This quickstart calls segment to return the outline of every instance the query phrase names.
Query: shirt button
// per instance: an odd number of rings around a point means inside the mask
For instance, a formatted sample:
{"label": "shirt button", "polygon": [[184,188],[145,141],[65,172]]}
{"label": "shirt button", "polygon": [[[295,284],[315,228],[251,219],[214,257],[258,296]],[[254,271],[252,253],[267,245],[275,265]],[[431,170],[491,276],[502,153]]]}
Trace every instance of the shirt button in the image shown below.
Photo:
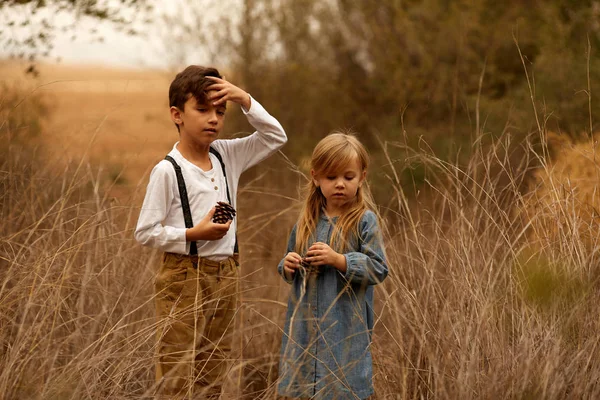
{"label": "shirt button", "polygon": [[211,178],[211,182],[214,182],[214,178]]}
{"label": "shirt button", "polygon": [[216,186],[213,188],[216,190],[218,190],[218,187]]}

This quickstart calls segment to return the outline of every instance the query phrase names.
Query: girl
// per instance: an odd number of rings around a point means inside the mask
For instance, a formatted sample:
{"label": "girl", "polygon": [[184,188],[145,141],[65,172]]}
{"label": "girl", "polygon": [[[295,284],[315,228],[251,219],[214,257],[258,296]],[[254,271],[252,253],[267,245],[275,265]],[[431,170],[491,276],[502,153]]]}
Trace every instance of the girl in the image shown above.
{"label": "girl", "polygon": [[286,282],[292,285],[289,299],[281,351],[279,395],[298,398],[339,399],[365,399],[373,393],[370,346],[373,323],[373,286],[384,280],[388,273],[379,225],[371,195],[364,183],[369,161],[368,152],[354,136],[341,133],[333,133],[321,140],[314,149],[311,161],[311,179],[301,214],[289,237],[287,254],[278,265],[278,270]]}

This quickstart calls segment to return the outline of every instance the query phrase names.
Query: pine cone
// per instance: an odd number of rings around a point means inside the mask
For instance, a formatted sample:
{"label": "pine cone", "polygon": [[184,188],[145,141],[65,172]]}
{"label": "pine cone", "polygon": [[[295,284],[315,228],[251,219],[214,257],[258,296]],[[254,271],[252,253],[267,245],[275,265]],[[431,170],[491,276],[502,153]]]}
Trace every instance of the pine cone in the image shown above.
{"label": "pine cone", "polygon": [[214,223],[223,224],[227,223],[229,220],[233,220],[233,218],[236,214],[236,210],[228,203],[226,202],[219,201],[215,207],[216,208],[215,213],[212,220]]}

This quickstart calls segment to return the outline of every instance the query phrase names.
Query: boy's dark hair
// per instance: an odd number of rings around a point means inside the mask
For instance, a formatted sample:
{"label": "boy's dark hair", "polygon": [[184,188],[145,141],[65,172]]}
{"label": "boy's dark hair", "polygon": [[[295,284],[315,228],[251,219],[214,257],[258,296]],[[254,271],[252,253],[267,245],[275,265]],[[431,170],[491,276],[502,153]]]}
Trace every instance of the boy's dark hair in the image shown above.
{"label": "boy's dark hair", "polygon": [[169,103],[170,107],[174,106],[183,111],[185,103],[192,95],[200,105],[206,103],[206,88],[214,82],[204,77],[211,76],[222,78],[219,72],[216,68],[208,67],[204,67],[196,65],[190,65],[178,74],[172,82],[169,89]]}

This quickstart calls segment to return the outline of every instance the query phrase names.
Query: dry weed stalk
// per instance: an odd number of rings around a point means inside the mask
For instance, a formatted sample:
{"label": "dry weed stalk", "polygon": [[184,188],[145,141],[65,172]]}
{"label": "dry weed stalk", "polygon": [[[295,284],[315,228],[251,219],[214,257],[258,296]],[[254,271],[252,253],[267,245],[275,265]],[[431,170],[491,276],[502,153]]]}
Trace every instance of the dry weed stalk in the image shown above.
{"label": "dry weed stalk", "polygon": [[[584,200],[596,204],[595,188],[561,191],[562,179],[567,175],[539,155],[529,140],[517,142],[506,132],[495,140],[476,139],[470,161],[463,163],[441,160],[424,144],[415,150],[398,141],[381,144],[389,160],[387,169],[393,201],[381,214],[387,222],[387,246],[391,269],[389,278],[377,289],[377,319],[374,335],[375,384],[378,398],[429,399],[521,398],[572,399],[600,397],[600,356],[596,336],[600,326],[594,307],[599,301],[596,246],[589,235],[596,215],[580,206]],[[0,229],[0,395],[7,399],[54,399],[59,398],[120,399],[149,397],[152,393],[155,325],[152,288],[155,254],[132,243],[132,226],[138,214],[135,206],[119,207],[103,197],[98,175],[92,167],[66,168],[64,174],[56,174],[35,156],[28,159],[10,141],[0,167],[2,225]],[[287,287],[275,272],[294,218],[296,182],[284,187],[267,187],[250,182],[240,212],[240,236],[243,255],[243,319],[239,331],[242,355],[233,366],[231,376],[242,376],[243,395],[232,381],[228,388],[231,398],[273,399]],[[405,197],[399,176],[413,163],[420,163],[428,172],[422,196],[414,198]],[[548,169],[534,173],[545,185],[528,192],[526,182],[534,163]],[[581,175],[588,176],[593,158],[582,149]],[[276,171],[293,183],[300,176],[296,167]],[[532,242],[529,232],[552,235],[552,240]],[[11,127],[2,131],[2,141],[14,133]],[[407,154],[403,164],[395,160],[400,153]],[[514,212],[515,205],[528,213]]]}

